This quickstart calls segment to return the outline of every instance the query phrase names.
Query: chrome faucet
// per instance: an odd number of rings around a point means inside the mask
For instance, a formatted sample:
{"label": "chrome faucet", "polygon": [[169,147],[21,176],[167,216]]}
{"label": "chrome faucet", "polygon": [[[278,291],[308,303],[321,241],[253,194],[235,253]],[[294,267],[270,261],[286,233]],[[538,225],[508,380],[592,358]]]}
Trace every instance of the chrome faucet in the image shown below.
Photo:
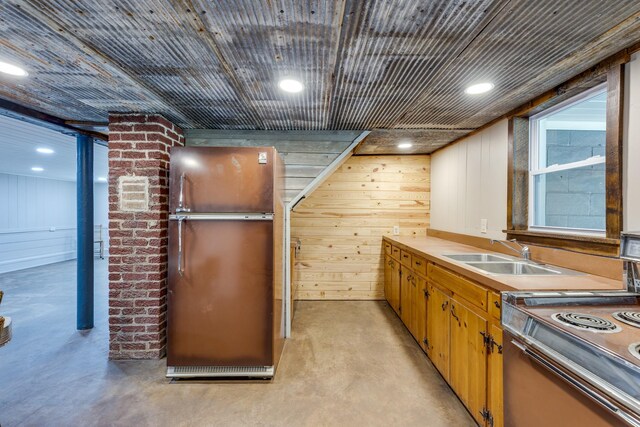
{"label": "chrome faucet", "polygon": [[[490,244],[499,243],[517,253],[525,260],[530,261],[531,259],[531,255],[529,247],[525,245],[520,244],[516,239],[512,239],[504,241],[501,240],[491,239]],[[516,243],[521,249],[517,249],[507,243]]]}

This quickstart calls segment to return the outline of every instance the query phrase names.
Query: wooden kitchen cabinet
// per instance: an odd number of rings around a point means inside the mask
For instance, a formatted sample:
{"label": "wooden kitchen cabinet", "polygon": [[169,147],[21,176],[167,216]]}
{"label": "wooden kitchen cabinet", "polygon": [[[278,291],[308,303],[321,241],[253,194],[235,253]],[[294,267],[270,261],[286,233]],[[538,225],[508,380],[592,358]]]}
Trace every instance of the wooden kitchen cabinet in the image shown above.
{"label": "wooden kitchen cabinet", "polygon": [[487,398],[488,420],[487,425],[491,427],[504,427],[503,389],[503,355],[502,351],[503,341],[503,330],[499,325],[493,324],[490,327],[490,336],[491,338],[488,362],[488,389]]}
{"label": "wooden kitchen cabinet", "polygon": [[414,276],[412,270],[403,265],[401,268],[400,293],[400,317],[409,330],[412,331],[412,301],[414,282]]}
{"label": "wooden kitchen cabinet", "polygon": [[400,258],[401,264],[408,268],[412,268],[412,256],[410,252],[401,249],[400,254]]}
{"label": "wooden kitchen cabinet", "polygon": [[401,248],[391,245],[391,256],[385,256],[385,296],[410,332],[479,424],[488,427],[503,427],[502,332],[500,324],[501,312],[500,293],[432,261],[427,261],[423,254],[413,252],[408,248]]}
{"label": "wooden kitchen cabinet", "polygon": [[450,301],[450,365],[449,376],[451,385],[477,422],[483,424],[485,420],[487,393],[487,349],[485,337],[488,337],[487,327],[488,323],[486,317],[477,310],[453,297]]}
{"label": "wooden kitchen cabinet", "polygon": [[413,304],[412,311],[412,324],[413,328],[412,333],[420,346],[422,347],[424,351],[427,351],[427,347],[425,342],[426,336],[427,308],[427,280],[421,276],[415,275],[414,280],[412,304]]}
{"label": "wooden kitchen cabinet", "polygon": [[395,259],[399,261],[400,259],[400,248],[397,247],[392,245],[391,248],[391,256]]}
{"label": "wooden kitchen cabinet", "polygon": [[392,267],[393,259],[389,255],[385,255],[384,260],[384,292],[385,298],[390,305],[391,291],[391,283]]}
{"label": "wooden kitchen cabinet", "polygon": [[399,262],[392,258],[391,269],[390,292],[389,300],[388,298],[389,303],[395,312],[400,316],[400,266]]}
{"label": "wooden kitchen cabinet", "polygon": [[434,282],[450,290],[454,293],[461,297],[466,301],[471,303],[486,311],[487,309],[487,296],[488,292],[486,288],[482,287],[467,279],[446,269],[434,264],[428,264],[428,274],[429,280]]}
{"label": "wooden kitchen cabinet", "polygon": [[499,292],[489,292],[489,304],[488,311],[498,322],[501,318],[501,306],[502,302],[501,300],[501,296]]}
{"label": "wooden kitchen cabinet", "polygon": [[446,380],[449,381],[449,376],[450,338],[450,310],[449,312],[450,299],[449,295],[443,290],[432,284],[428,287],[429,294],[427,310],[427,332],[428,354],[434,365]]}

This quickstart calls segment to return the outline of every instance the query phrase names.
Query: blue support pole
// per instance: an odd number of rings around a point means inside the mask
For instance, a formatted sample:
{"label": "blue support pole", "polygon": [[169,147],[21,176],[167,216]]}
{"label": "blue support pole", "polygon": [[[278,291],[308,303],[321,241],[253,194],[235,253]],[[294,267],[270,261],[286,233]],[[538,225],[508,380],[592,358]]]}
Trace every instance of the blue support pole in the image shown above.
{"label": "blue support pole", "polygon": [[77,329],[82,330],[94,328],[94,262],[93,257],[94,235],[93,182],[93,138],[85,135],[77,135],[77,142]]}

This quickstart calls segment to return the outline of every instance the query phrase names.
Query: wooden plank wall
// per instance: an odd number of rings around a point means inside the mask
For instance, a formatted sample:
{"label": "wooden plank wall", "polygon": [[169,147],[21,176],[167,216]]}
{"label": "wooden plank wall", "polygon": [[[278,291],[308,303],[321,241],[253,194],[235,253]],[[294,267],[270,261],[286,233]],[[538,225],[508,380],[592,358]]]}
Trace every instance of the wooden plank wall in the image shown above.
{"label": "wooden plank wall", "polygon": [[323,299],[356,300],[383,299],[383,262],[382,235],[392,235],[394,225],[400,225],[400,235],[425,235],[429,222],[430,200],[430,156],[426,155],[412,156],[353,156],[334,173],[314,192],[296,206],[291,215],[291,239],[300,238],[301,249],[296,260],[296,275],[297,299]]}

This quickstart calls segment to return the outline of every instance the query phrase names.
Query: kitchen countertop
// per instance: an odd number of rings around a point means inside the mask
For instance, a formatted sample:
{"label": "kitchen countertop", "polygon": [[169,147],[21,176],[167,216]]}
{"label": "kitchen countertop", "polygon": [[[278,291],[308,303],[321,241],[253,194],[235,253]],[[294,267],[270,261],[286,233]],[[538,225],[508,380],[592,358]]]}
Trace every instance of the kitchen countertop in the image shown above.
{"label": "kitchen countertop", "polygon": [[409,250],[431,261],[443,266],[457,273],[484,285],[489,288],[498,291],[515,291],[519,290],[536,291],[559,290],[625,290],[622,282],[603,277],[583,273],[575,276],[564,275],[552,276],[547,275],[541,276],[514,276],[485,273],[444,256],[444,255],[468,253],[488,253],[505,256],[505,254],[486,250],[479,248],[433,237],[424,237],[384,236],[383,239],[400,248]]}

